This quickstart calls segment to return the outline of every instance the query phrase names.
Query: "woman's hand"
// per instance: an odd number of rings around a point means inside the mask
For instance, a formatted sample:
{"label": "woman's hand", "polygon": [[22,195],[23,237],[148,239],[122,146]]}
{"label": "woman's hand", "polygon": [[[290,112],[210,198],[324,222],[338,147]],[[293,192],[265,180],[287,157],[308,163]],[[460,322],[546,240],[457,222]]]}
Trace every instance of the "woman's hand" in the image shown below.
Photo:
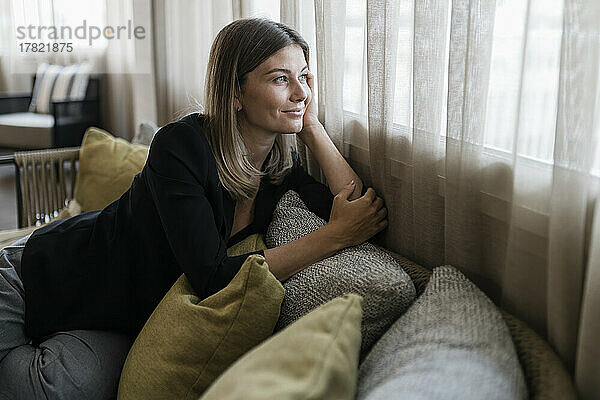
{"label": "woman's hand", "polygon": [[382,198],[377,196],[375,192],[372,188],[368,188],[365,194],[361,197],[352,201],[347,200],[349,196],[354,190],[354,184],[348,185],[337,194],[334,198],[329,222],[331,234],[338,240],[342,248],[360,244],[364,242],[382,230],[386,228],[388,224],[387,217],[387,211]]}
{"label": "woman's hand", "polygon": [[314,77],[312,73],[308,71],[307,76],[307,83],[310,92],[307,97],[306,103],[305,112],[303,116],[303,127],[301,131],[297,134],[304,143],[303,137],[308,135],[315,127],[321,126],[321,124],[317,117],[313,99],[314,97],[314,92],[313,88],[314,84]]}

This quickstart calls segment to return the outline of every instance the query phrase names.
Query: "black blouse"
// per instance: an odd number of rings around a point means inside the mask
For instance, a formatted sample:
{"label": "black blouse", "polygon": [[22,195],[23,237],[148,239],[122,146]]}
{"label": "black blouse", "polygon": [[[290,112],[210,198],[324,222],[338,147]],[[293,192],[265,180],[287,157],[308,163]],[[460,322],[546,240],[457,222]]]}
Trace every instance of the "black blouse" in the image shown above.
{"label": "black blouse", "polygon": [[218,178],[215,160],[205,133],[205,117],[200,114],[191,114],[161,128],[151,144],[147,161],[142,171],[136,175],[129,189],[117,200],[102,210],[92,211],[67,219],[56,221],[36,230],[27,241],[22,258],[22,271],[26,302],[25,331],[34,340],[59,331],[78,329],[117,330],[135,337],[155,307],[180,275],[184,272],[199,299],[203,299],[225,287],[236,274],[247,257],[252,254],[264,254],[263,249],[231,258],[227,256],[226,249],[253,233],[265,233],[276,205],[283,194],[290,189],[297,191],[309,209],[328,222],[333,198],[328,188],[307,174],[294,153],[294,166],[280,185],[270,184],[266,176],[262,178],[255,202],[254,222],[229,239],[233,222],[235,203]]}

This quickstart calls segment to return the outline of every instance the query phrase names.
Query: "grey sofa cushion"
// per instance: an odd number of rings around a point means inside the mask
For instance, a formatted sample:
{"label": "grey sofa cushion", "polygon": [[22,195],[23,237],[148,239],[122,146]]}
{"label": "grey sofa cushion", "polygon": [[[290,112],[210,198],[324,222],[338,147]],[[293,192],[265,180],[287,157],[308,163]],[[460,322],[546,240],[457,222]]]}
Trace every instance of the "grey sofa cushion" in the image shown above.
{"label": "grey sofa cushion", "polygon": [[495,305],[472,283],[461,273],[451,266],[442,266],[435,269],[425,290],[404,314],[398,319],[373,348],[360,366],[357,393],[357,400],[394,399],[487,399],[527,399],[527,392],[522,371],[508,329]]}
{"label": "grey sofa cushion", "polygon": [[138,126],[138,130],[130,143],[136,144],[140,144],[148,146],[150,145],[155,134],[159,129],[157,125],[152,121],[142,121]]}
{"label": "grey sofa cushion", "polygon": [[31,148],[48,148],[52,146],[52,128],[55,122],[53,115],[47,114],[40,114],[32,112],[24,112],[20,113],[0,114],[0,130],[2,134],[0,137],[0,147]]}
{"label": "grey sofa cushion", "polygon": [[[416,296],[415,288],[410,278],[395,259],[372,244],[366,242],[360,245],[346,248],[323,260],[309,266],[291,277],[283,283],[286,293],[282,304],[280,316],[275,331],[280,330],[314,309],[318,306],[346,293],[352,292],[361,295],[364,299],[363,306],[361,359],[385,331],[408,307],[414,300]],[[290,190],[283,195],[276,207],[265,237],[265,242],[268,248],[280,246],[310,233],[325,225],[325,221],[309,210],[296,192]]]}

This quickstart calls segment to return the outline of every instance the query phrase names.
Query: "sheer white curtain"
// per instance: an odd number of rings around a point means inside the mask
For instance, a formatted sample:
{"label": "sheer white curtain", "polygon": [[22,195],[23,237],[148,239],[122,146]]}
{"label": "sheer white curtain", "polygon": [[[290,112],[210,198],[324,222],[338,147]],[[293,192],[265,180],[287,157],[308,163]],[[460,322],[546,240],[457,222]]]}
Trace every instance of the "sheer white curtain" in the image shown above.
{"label": "sheer white curtain", "polygon": [[155,43],[156,59],[158,123],[162,125],[190,111],[195,111],[197,104],[202,104],[206,69],[211,43],[221,28],[236,19],[251,16],[263,16],[278,20],[279,16],[279,0],[205,0],[201,1],[191,0],[154,0]]}
{"label": "sheer white curtain", "polygon": [[[309,38],[316,32],[316,55],[318,71],[319,115],[337,146],[367,184],[373,186],[386,201],[390,223],[387,232],[378,239],[388,247],[430,268],[447,263],[457,266],[479,285],[495,302],[522,319],[549,341],[570,371],[583,398],[600,398],[600,373],[598,368],[600,325],[600,223],[594,219],[600,160],[598,153],[598,128],[600,40],[600,3],[594,0],[404,0],[282,0],[282,21],[293,25]],[[301,17],[312,4],[315,10],[314,21]]]}
{"label": "sheer white curtain", "polygon": [[22,1],[12,0],[0,0],[0,92],[13,93],[26,93],[31,91],[32,76],[36,71],[39,64],[43,62],[65,65],[85,61],[91,62],[97,73],[99,68],[95,65],[103,59],[106,46],[106,40],[96,40],[93,46],[89,46],[86,40],[74,38],[68,41],[73,44],[74,51],[53,52],[49,51],[41,52],[23,51],[20,44],[24,46],[28,43],[43,44],[67,41],[49,38],[48,30],[36,31],[20,31],[26,32],[25,39],[17,38],[17,27],[39,26],[50,27],[69,26],[73,27],[80,26],[85,18],[87,26],[93,25],[100,26],[104,25],[106,21],[105,5],[103,0],[94,0],[84,3],[77,0],[26,0]]}
{"label": "sheer white curtain", "polygon": [[106,1],[106,24],[110,26],[127,26],[130,20],[133,26],[142,26],[145,30],[145,38],[141,40],[109,40],[102,62],[101,70],[106,73],[103,97],[105,128],[114,135],[131,140],[135,134],[137,125],[144,120],[156,120],[157,110],[155,84],[154,51],[153,46],[153,9],[151,0],[127,0],[123,1]]}

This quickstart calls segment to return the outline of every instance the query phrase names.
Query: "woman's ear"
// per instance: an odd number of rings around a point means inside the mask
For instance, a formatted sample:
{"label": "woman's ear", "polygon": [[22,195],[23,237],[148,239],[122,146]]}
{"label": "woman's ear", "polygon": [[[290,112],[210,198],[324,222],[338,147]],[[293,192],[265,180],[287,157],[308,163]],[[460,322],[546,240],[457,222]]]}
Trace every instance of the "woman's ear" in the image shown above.
{"label": "woman's ear", "polygon": [[239,95],[235,95],[234,100],[234,106],[236,110],[238,112],[242,110],[242,104]]}

